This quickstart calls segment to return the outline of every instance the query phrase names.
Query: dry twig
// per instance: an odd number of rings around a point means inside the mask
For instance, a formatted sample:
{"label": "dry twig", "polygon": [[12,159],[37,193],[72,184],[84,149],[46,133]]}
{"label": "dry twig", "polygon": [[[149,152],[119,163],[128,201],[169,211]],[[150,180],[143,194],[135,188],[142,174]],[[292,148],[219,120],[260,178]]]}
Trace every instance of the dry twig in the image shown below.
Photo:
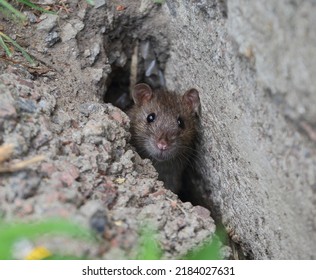
{"label": "dry twig", "polygon": [[27,168],[30,165],[41,161],[45,159],[46,158],[42,155],[35,156],[29,159],[20,161],[20,162],[4,165],[3,162],[7,160],[12,156],[13,150],[13,145],[9,144],[5,144],[5,145],[0,146],[0,173],[4,173],[13,172]]}
{"label": "dry twig", "polygon": [[13,145],[11,144],[8,144],[0,146],[0,164],[6,160],[10,158],[13,152]]}

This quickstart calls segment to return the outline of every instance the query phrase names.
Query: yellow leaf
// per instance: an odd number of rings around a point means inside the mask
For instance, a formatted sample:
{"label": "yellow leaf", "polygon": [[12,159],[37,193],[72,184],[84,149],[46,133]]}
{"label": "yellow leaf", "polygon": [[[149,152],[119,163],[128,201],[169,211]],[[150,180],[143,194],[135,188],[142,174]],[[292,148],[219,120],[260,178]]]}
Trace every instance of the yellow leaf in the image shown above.
{"label": "yellow leaf", "polygon": [[52,255],[52,254],[49,250],[44,247],[36,247],[24,258],[27,260],[40,260],[48,257]]}

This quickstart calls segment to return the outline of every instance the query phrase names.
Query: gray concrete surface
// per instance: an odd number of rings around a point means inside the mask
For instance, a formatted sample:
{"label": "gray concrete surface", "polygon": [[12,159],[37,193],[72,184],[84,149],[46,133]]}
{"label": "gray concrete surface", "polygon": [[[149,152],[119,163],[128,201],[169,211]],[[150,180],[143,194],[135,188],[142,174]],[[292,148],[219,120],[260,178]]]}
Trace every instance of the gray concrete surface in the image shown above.
{"label": "gray concrete surface", "polygon": [[200,89],[202,102],[204,135],[203,139],[201,172],[204,179],[204,193],[229,232],[233,240],[242,245],[243,250],[249,257],[257,259],[316,259],[316,211],[315,200],[316,178],[316,146],[313,126],[316,122],[315,90],[316,28],[315,30],[316,10],[314,1],[245,1],[228,1],[225,8],[226,1],[167,1],[164,11],[169,17],[168,33],[171,43],[171,49],[166,71],[167,83],[170,88],[179,89],[195,86]]}

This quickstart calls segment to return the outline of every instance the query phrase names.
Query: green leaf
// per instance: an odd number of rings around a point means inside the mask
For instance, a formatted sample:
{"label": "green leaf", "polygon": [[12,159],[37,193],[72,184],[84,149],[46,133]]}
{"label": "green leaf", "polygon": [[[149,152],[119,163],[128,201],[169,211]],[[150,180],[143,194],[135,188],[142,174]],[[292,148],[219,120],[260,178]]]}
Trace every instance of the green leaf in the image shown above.
{"label": "green leaf", "polygon": [[217,228],[215,233],[211,240],[210,238],[204,246],[197,248],[188,253],[184,258],[184,259],[191,260],[220,260],[222,259],[221,252],[222,244],[226,244],[228,239],[228,236],[226,232],[224,227],[221,225],[217,225]]}
{"label": "green leaf", "polygon": [[165,0],[153,0],[154,3],[159,4],[164,4],[165,2]]}
{"label": "green leaf", "polygon": [[162,252],[160,247],[155,238],[155,234],[153,230],[149,229],[149,227],[145,227],[141,232],[140,239],[141,242],[137,259],[140,260],[160,260],[162,255]]}
{"label": "green leaf", "polygon": [[214,236],[212,240],[211,240],[205,245],[188,253],[184,258],[184,259],[189,260],[220,260],[221,258],[220,251],[221,247],[221,243],[217,236]]}
{"label": "green leaf", "polygon": [[87,3],[93,6],[95,5],[94,0],[86,0]]}
{"label": "green leaf", "polygon": [[77,225],[64,220],[56,219],[52,219],[46,221],[30,223],[25,223],[19,222],[10,224],[1,222],[0,225],[0,259],[12,259],[12,254],[11,250],[16,241],[26,238],[29,239],[33,239],[40,236],[44,234],[64,234],[76,237],[82,239],[88,239],[92,240],[93,236],[90,232]]}
{"label": "green leaf", "polygon": [[53,255],[48,257],[43,260],[81,260],[85,259],[85,258],[69,255],[59,255],[55,254]]}

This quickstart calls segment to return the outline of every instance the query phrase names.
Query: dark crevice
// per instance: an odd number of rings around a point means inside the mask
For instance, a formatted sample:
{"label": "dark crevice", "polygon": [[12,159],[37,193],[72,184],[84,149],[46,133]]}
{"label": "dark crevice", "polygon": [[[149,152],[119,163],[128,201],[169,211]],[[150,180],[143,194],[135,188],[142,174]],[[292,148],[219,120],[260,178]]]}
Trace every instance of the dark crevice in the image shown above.
{"label": "dark crevice", "polygon": [[[107,79],[106,84],[106,91],[103,99],[106,103],[110,103],[125,111],[132,106],[132,102],[130,98],[130,87],[138,83],[147,83],[154,89],[165,88],[165,81],[163,71],[163,65],[165,61],[161,62],[158,57],[159,53],[155,49],[155,40],[153,37],[149,37],[145,40],[138,40],[127,37],[123,39],[118,39],[111,44],[107,43],[108,52],[113,54],[108,58],[112,68],[111,73]],[[166,59],[167,55],[163,58]]]}
{"label": "dark crevice", "polygon": [[129,108],[133,105],[132,101],[129,96],[130,76],[130,72],[128,68],[126,69],[127,68],[114,67],[108,79],[107,91],[106,92],[104,96],[104,102],[109,103],[110,103],[123,110],[127,110]]}

